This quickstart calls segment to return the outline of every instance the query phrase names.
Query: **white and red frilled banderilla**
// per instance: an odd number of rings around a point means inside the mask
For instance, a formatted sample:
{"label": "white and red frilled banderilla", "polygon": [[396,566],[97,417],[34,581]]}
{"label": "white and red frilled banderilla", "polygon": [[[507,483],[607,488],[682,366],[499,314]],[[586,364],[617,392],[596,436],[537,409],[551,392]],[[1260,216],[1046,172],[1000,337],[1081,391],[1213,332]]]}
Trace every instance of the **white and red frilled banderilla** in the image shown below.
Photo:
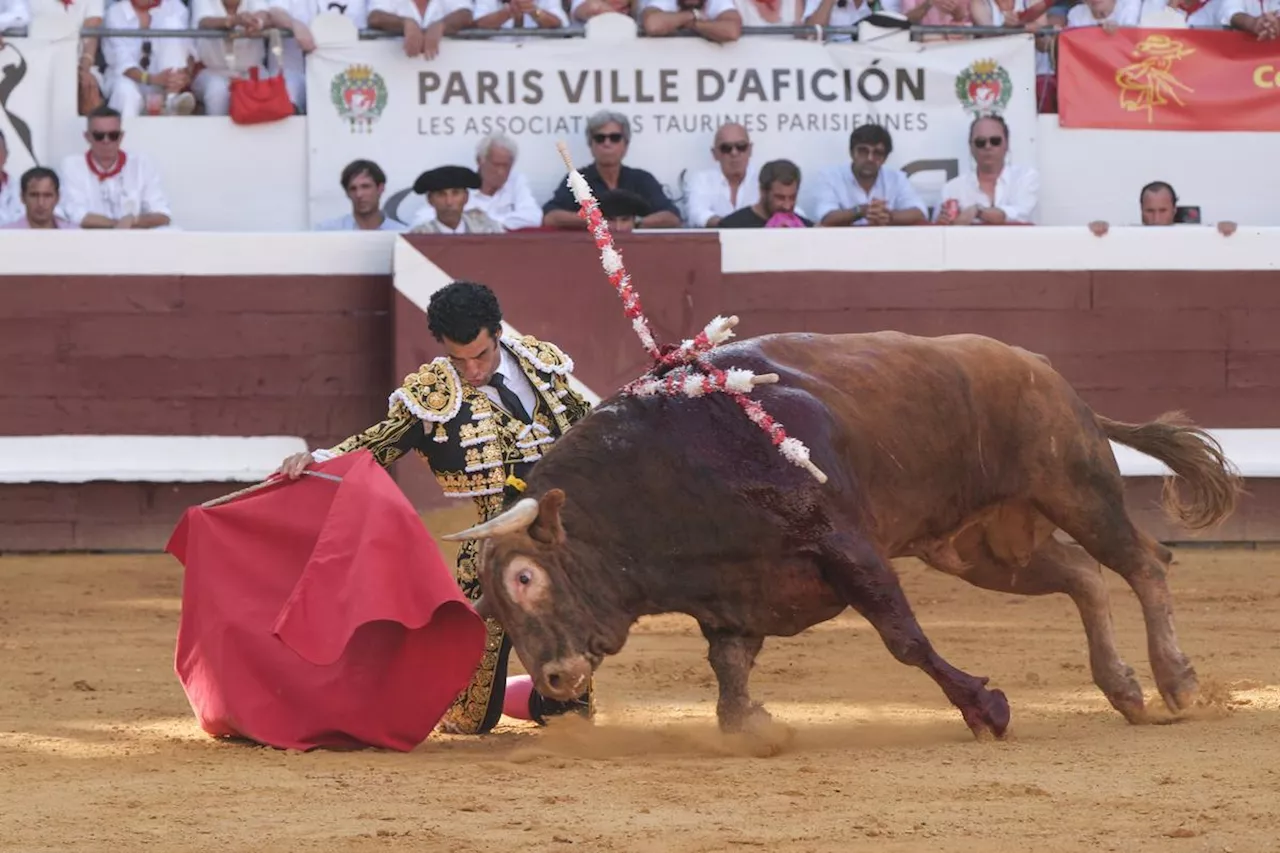
{"label": "white and red frilled banderilla", "polygon": [[[624,312],[654,364],[651,371],[623,389],[623,393],[638,396],[683,396],[695,398],[711,393],[727,393],[744,411],[750,420],[763,430],[782,455],[794,464],[806,470],[822,484],[828,477],[810,461],[810,450],[798,439],[788,436],[783,426],[772,418],[758,402],[748,397],[756,386],[779,382],[778,374],[756,374],[752,371],[735,368],[721,370],[707,361],[704,354],[732,336],[738,317],[716,317],[695,337],[664,353],[657,343],[619,252],[615,248],[605,219],[585,179],[574,167],[566,146],[561,142],[556,145],[568,169],[568,185],[579,205],[579,216],[585,220],[599,250],[603,269],[622,300]],[[661,378],[654,375],[654,370],[677,368]]]}

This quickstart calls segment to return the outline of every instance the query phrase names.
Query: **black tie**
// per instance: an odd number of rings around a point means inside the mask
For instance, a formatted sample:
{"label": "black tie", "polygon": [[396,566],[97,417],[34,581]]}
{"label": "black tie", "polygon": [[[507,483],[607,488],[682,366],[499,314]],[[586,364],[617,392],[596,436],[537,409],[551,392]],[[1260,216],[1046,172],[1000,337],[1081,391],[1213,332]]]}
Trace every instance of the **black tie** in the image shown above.
{"label": "black tie", "polygon": [[530,423],[530,417],[517,395],[507,386],[501,373],[495,373],[492,378],[490,384],[497,390],[499,397],[509,412],[523,422]]}

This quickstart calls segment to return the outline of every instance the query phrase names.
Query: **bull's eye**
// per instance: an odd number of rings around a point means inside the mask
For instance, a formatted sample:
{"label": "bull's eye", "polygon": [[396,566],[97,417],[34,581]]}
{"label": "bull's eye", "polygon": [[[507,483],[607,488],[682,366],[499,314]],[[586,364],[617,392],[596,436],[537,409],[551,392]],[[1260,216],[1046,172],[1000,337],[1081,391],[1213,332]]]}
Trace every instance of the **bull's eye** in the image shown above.
{"label": "bull's eye", "polygon": [[518,582],[522,585],[529,585],[532,581],[532,573],[527,569],[520,572],[517,577]]}

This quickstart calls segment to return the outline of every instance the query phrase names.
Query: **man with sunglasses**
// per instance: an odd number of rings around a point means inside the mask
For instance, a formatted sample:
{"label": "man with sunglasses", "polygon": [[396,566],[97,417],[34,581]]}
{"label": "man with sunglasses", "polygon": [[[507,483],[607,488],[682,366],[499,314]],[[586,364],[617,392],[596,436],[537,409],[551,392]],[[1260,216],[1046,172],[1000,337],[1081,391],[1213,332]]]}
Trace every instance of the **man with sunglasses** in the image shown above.
{"label": "man with sunglasses", "polygon": [[759,200],[758,169],[751,166],[752,145],[747,129],[739,123],[725,123],[717,129],[711,150],[716,166],[696,172],[689,178],[687,198],[688,224],[695,228],[716,228],[723,217],[739,209],[753,205]]}
{"label": "man with sunglasses", "polygon": [[60,215],[80,227],[101,229],[162,228],[171,226],[171,213],[158,170],[145,156],[124,151],[121,147],[123,136],[120,113],[104,105],[89,113],[85,136],[90,148],[84,154],[66,156],[58,170],[64,184]]}
{"label": "man with sunglasses", "polygon": [[[595,114],[588,120],[586,135],[594,162],[579,170],[597,198],[610,190],[622,189],[635,193],[645,200],[652,212],[636,221],[636,228],[680,228],[682,224],[678,210],[655,177],[649,171],[624,166],[622,161],[627,152],[631,136],[629,118],[619,113],[605,110]],[[543,226],[569,230],[585,230],[585,221],[578,216],[578,204],[568,186],[566,175],[553,196],[543,207]]]}
{"label": "man with sunglasses", "polygon": [[940,194],[941,202],[935,215],[935,222],[945,225],[991,224],[1000,225],[1011,223],[1033,224],[1037,217],[1040,177],[1036,167],[1008,162],[1009,147],[1009,128],[1002,116],[979,116],[971,123],[968,145],[977,169],[963,173],[945,183]]}
{"label": "man with sunglasses", "polygon": [[851,164],[831,167],[822,172],[817,179],[815,215],[821,225],[830,227],[845,226],[861,226],[912,225],[927,221],[927,210],[904,172],[884,166],[893,149],[891,135],[885,127],[867,123],[855,129],[850,136]]}

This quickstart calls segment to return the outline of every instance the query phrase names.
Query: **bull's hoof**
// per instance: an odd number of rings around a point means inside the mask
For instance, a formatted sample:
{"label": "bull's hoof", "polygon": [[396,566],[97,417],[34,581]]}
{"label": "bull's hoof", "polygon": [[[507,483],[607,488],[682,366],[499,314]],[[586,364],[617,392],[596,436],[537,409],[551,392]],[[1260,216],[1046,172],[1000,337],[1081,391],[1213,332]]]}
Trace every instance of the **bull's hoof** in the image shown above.
{"label": "bull's hoof", "polygon": [[1188,667],[1179,678],[1162,681],[1159,686],[1161,695],[1167,708],[1175,714],[1182,713],[1190,710],[1197,705],[1200,697],[1200,691],[1198,679],[1194,670]]}
{"label": "bull's hoof", "polygon": [[759,703],[754,703],[743,707],[727,709],[718,709],[717,716],[720,730],[727,734],[736,734],[746,732],[768,726],[772,721],[772,715]]}
{"label": "bull's hoof", "polygon": [[977,697],[978,701],[977,705],[961,709],[965,721],[977,740],[1004,739],[1008,731],[1011,718],[1011,712],[1007,698],[1003,691],[997,689],[988,691],[984,689]]}

